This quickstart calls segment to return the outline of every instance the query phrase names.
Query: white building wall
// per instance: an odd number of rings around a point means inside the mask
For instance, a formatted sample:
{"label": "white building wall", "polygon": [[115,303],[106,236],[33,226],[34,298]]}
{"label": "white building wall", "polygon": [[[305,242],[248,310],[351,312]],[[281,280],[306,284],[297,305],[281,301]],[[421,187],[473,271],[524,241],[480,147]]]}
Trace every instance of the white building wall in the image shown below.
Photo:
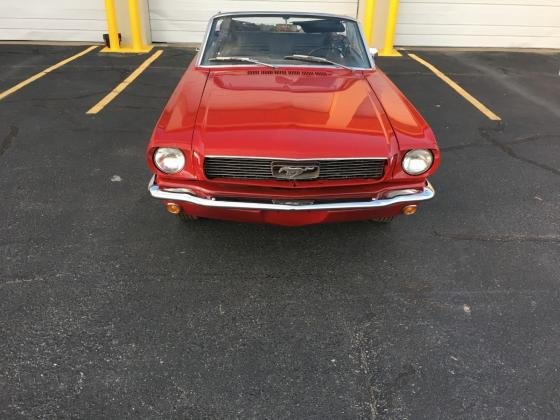
{"label": "white building wall", "polygon": [[149,0],[152,36],[153,42],[201,42],[209,19],[213,15],[219,12],[252,11],[273,11],[320,12],[347,15],[355,18],[357,16],[358,0],[328,0],[320,1],[292,0],[262,0],[258,1],[246,0]]}
{"label": "white building wall", "polygon": [[29,40],[52,41],[102,41],[102,34],[107,32],[105,10],[103,0],[22,0],[16,1],[0,0],[0,40]]}
{"label": "white building wall", "polygon": [[[560,48],[560,0],[401,0],[396,35],[396,45],[409,46]],[[0,40],[81,41],[102,41],[102,33],[107,33],[104,0],[22,0],[16,1],[0,0]],[[327,0],[321,1],[283,0],[148,0],[151,31],[154,42],[200,42],[210,16],[220,11],[319,11],[356,17],[358,12],[358,0]],[[376,0],[378,6],[387,0]]]}
{"label": "white building wall", "polygon": [[501,47],[560,48],[560,0],[401,0],[396,35],[396,45],[409,46]]}

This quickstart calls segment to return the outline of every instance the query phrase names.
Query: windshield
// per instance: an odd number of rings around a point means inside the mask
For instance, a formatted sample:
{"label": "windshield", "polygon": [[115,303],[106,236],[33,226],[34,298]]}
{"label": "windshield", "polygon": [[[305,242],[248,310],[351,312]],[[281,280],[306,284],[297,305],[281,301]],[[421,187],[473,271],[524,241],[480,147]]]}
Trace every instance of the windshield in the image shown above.
{"label": "windshield", "polygon": [[253,64],[268,65],[305,65],[309,66],[332,65],[360,68],[370,68],[371,66],[356,22],[338,17],[315,17],[291,15],[251,15],[245,16],[231,15],[215,18],[211,26],[201,63],[203,65],[249,65]]}

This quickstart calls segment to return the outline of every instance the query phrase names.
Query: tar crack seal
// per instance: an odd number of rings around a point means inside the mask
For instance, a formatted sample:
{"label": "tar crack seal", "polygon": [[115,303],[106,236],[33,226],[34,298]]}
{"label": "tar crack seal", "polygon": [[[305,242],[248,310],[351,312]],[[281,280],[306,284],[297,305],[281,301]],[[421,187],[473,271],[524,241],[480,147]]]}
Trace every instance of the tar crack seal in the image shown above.
{"label": "tar crack seal", "polygon": [[13,141],[17,136],[19,131],[18,127],[11,125],[10,128],[8,135],[4,138],[0,144],[0,155],[3,155],[8,149],[11,145]]}

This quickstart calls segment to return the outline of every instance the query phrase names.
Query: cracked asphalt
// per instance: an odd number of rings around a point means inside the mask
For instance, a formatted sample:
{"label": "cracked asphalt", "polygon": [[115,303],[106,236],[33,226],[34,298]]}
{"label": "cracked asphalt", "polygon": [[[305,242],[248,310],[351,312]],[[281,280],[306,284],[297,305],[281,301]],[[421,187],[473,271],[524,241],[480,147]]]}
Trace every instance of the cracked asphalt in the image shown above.
{"label": "cracked asphalt", "polygon": [[[438,195],[413,217],[401,218],[388,226],[354,223],[292,228],[207,221],[184,226],[148,196],[144,149],[159,113],[194,53],[189,49],[165,48],[164,54],[102,112],[92,117],[84,113],[144,60],[145,56],[110,56],[91,53],[60,68],[0,102],[0,417],[7,418],[484,418],[558,418],[560,414],[560,117],[560,53],[423,50],[413,51],[447,74],[504,119],[500,124],[491,122],[428,70],[410,58],[379,58],[379,65],[409,97],[432,126],[442,147],[442,165],[432,180]],[[85,48],[80,46],[0,45],[0,91]]]}

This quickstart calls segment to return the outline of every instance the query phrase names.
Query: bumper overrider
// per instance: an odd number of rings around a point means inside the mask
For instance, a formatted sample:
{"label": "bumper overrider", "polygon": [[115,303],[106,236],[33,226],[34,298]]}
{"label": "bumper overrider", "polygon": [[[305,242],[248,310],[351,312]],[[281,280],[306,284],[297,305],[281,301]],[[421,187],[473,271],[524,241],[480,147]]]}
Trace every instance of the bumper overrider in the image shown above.
{"label": "bumper overrider", "polygon": [[347,201],[327,203],[315,203],[311,204],[305,203],[299,204],[275,203],[243,201],[230,201],[212,198],[203,198],[184,192],[165,191],[155,184],[155,176],[152,176],[148,188],[151,195],[155,198],[172,202],[179,202],[208,208],[221,209],[253,210],[260,211],[285,212],[312,212],[316,211],[320,212],[354,210],[372,210],[401,205],[405,203],[414,203],[429,200],[433,198],[435,194],[434,188],[427,180],[425,186],[420,192],[403,195],[398,195],[390,198],[376,199],[357,201]]}

